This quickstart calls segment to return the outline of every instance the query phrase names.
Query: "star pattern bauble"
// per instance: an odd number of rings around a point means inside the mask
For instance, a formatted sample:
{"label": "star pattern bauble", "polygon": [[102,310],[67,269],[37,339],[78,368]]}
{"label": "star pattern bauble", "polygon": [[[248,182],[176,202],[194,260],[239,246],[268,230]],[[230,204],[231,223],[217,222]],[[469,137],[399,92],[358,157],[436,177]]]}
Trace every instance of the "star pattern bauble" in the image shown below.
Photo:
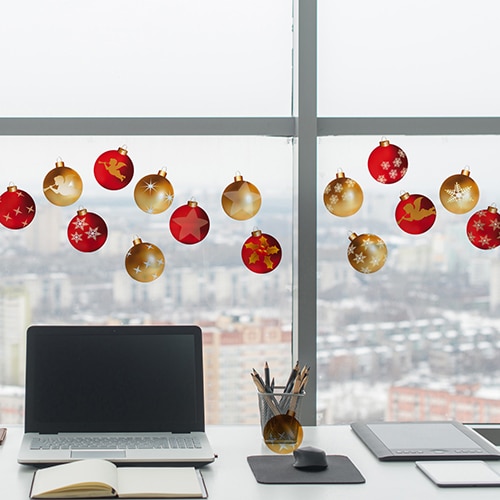
{"label": "star pattern bauble", "polygon": [[301,445],[303,438],[303,429],[301,424],[293,415],[287,414],[280,414],[272,417],[265,425],[263,431],[263,435],[264,441],[267,447],[274,452],[280,454],[286,454],[291,453]]}
{"label": "star pattern bauble", "polygon": [[355,232],[348,236],[351,242],[347,250],[348,259],[352,267],[359,272],[365,274],[369,274],[380,270],[385,264],[387,256],[387,248],[384,241],[378,236],[373,234],[362,234],[358,236]]}
{"label": "star pattern bauble", "polygon": [[174,199],[174,190],[170,181],[166,178],[167,174],[165,169],[161,169],[158,173],[145,176],[137,183],[134,192],[134,198],[137,205],[140,209],[149,214],[156,214],[164,212],[170,207]]}
{"label": "star pattern bauble", "polygon": [[440,190],[440,199],[444,208],[453,213],[458,214],[463,214],[468,212],[475,207],[479,200],[479,189],[476,183],[470,176],[470,171],[467,169],[463,169],[460,174],[453,175],[447,178],[442,184]]}
{"label": "star pattern bauble", "polygon": [[176,209],[172,214],[169,224],[171,233],[176,240],[185,244],[196,244],[203,240],[208,234],[210,226],[210,222],[207,213],[200,207],[196,201],[191,200],[186,204]]}
{"label": "star pattern bauble", "polygon": [[479,249],[486,250],[494,249],[500,245],[500,214],[495,206],[490,206],[485,210],[480,210],[473,214],[468,221],[466,229],[467,236],[470,242]]}
{"label": "star pattern bauble", "polygon": [[133,241],[133,245],[126,254],[125,261],[125,266],[128,273],[134,280],[145,283],[153,281],[159,278],[163,272],[165,267],[165,258],[163,253],[156,245],[146,242],[142,242],[141,238],[136,237]]}
{"label": "star pattern bauble", "polygon": [[34,219],[36,211],[36,206],[32,197],[25,191],[19,189],[14,185],[9,185],[4,193],[0,197],[0,223],[8,229],[22,229],[28,226]]}
{"label": "star pattern bauble", "polygon": [[247,220],[256,215],[261,206],[261,197],[260,192],[255,185],[243,179],[241,175],[234,176],[234,182],[228,185],[223,192],[221,199],[222,208],[229,217],[236,220]]}
{"label": "star pattern bauble", "polygon": [[93,252],[101,248],[106,242],[108,234],[108,229],[104,219],[95,213],[89,212],[85,208],[77,210],[77,215],[69,222],[67,230],[67,236],[70,243],[74,248],[82,252]]}

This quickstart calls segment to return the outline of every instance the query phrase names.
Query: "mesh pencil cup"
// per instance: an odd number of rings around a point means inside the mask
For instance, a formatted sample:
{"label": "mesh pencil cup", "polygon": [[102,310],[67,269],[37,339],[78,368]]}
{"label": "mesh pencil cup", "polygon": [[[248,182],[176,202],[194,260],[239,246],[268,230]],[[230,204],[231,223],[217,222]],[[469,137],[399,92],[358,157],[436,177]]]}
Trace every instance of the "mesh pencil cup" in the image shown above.
{"label": "mesh pencil cup", "polygon": [[273,451],[281,454],[290,453],[301,445],[303,435],[303,431],[300,422],[300,414],[303,398],[306,393],[290,393],[276,392],[270,393],[262,392],[258,392],[261,431],[265,444]]}

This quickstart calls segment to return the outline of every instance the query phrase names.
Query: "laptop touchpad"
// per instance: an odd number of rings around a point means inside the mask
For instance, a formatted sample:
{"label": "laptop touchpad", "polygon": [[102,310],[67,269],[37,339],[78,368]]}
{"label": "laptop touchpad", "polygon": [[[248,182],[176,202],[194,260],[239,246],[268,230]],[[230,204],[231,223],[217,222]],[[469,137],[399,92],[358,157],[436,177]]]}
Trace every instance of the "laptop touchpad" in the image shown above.
{"label": "laptop touchpad", "polygon": [[125,458],[126,454],[125,450],[71,450],[71,458],[82,459],[99,458],[104,459]]}

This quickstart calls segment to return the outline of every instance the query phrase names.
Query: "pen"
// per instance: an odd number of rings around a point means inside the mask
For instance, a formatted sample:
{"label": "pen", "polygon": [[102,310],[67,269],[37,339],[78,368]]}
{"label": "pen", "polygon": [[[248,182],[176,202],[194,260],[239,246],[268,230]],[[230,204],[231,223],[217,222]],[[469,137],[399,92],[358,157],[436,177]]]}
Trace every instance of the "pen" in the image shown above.
{"label": "pen", "polygon": [[5,440],[7,432],[7,428],[0,428],[0,445],[3,444],[3,443]]}

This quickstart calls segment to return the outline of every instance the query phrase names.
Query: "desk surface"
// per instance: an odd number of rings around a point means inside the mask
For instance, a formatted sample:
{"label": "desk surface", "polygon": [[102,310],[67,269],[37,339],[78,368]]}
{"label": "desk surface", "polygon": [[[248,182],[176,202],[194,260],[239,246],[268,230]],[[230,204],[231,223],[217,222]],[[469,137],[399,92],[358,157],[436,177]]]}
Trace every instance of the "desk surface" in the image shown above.
{"label": "desk surface", "polygon": [[[324,500],[335,498],[354,500],[373,498],[388,500],[418,500],[449,499],[466,500],[499,499],[500,487],[482,488],[438,488],[419,471],[413,462],[387,463],[379,462],[352,432],[349,426],[325,426],[304,428],[303,446],[315,446],[323,449],[329,454],[347,455],[367,480],[365,484],[342,485],[266,485],[257,483],[246,461],[247,455],[272,454],[262,442],[259,428],[252,426],[209,426],[207,432],[218,458],[214,463],[202,469],[210,499],[215,500],[266,500],[303,500],[307,499]],[[22,435],[22,426],[10,426],[6,440],[0,448],[0,499],[27,500],[34,468],[17,464],[16,458]],[[492,467],[500,473],[500,462],[491,462]]]}

